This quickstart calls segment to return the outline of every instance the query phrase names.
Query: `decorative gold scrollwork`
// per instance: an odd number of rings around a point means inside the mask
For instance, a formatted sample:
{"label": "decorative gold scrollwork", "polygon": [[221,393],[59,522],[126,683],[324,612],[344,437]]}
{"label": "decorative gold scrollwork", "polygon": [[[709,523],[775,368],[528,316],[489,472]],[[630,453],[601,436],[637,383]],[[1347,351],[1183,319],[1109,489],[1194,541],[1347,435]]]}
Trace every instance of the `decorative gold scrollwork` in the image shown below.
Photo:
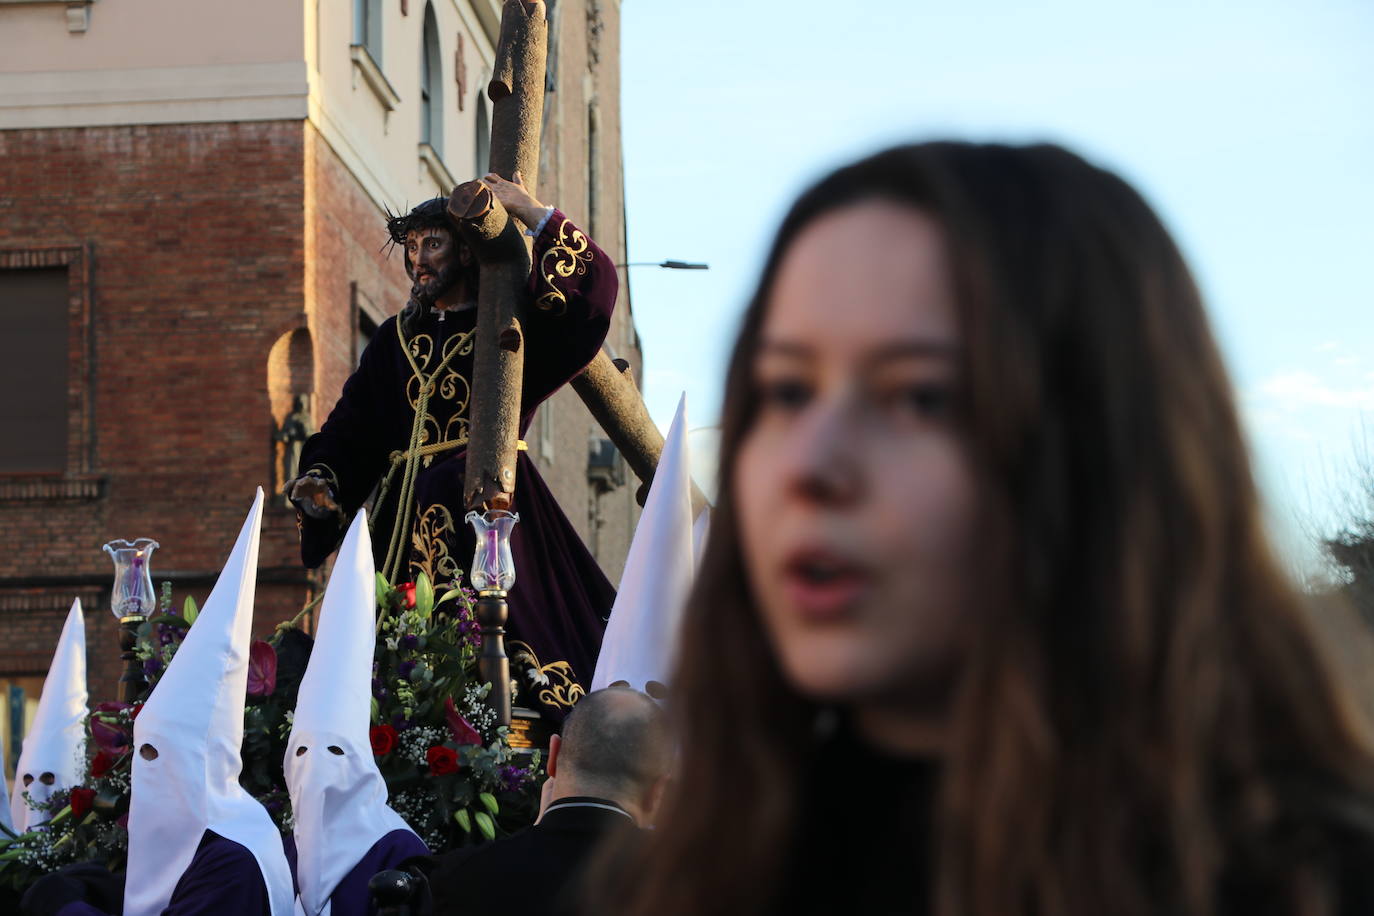
{"label": "decorative gold scrollwork", "polygon": [[[471,384],[462,373],[448,364],[451,356],[462,357],[472,354],[475,335],[453,335],[444,342],[441,361],[444,365],[437,378],[424,379],[413,372],[407,382],[406,396],[412,410],[417,409],[424,384],[432,385],[430,405],[435,409],[427,409],[423,419],[420,445],[436,444],[469,437],[467,413],[471,395]],[[422,372],[430,366],[434,356],[435,344],[432,335],[420,333],[411,338],[408,345],[416,366]],[[450,403],[453,411],[444,420],[440,420]],[[432,462],[433,456],[425,456],[424,463],[427,468]]]}
{"label": "decorative gold scrollwork", "polygon": [[536,306],[543,310],[561,314],[567,310],[567,298],[556,282],[577,274],[584,274],[593,259],[588,238],[566,218],[559,226],[555,242],[540,258],[540,274],[545,288],[535,300]]}
{"label": "decorative gold scrollwork", "polygon": [[453,516],[446,506],[435,504],[430,506],[421,514],[413,531],[410,564],[412,582],[423,571],[432,583],[452,581],[462,573],[456,558],[451,555],[449,537],[456,534]]}
{"label": "decorative gold scrollwork", "polygon": [[579,682],[569,662],[562,660],[543,665],[528,644],[522,641],[513,640],[506,643],[511,662],[527,666],[524,675],[531,683],[531,688],[537,688],[536,697],[541,703],[554,708],[571,709],[586,692]]}

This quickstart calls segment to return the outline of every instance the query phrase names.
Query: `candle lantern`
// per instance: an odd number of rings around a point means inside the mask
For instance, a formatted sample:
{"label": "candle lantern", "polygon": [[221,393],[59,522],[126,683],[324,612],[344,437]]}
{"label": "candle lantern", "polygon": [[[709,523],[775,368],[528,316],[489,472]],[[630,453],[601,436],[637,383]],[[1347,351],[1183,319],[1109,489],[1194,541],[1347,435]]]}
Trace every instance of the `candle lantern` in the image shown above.
{"label": "candle lantern", "polygon": [[497,724],[509,726],[511,722],[511,696],[509,662],[504,646],[504,626],[508,612],[506,596],[515,581],[515,566],[510,547],[510,537],[515,524],[520,520],[518,514],[503,510],[491,510],[484,513],[469,512],[465,519],[473,528],[476,535],[476,547],[469,580],[478,593],[475,611],[482,639],[479,667],[480,676],[492,686],[488,701],[496,713]]}
{"label": "candle lantern", "polygon": [[114,540],[102,546],[111,558],[115,568],[111,599],[111,610],[120,622],[119,644],[125,668],[119,682],[119,698],[121,702],[130,702],[143,692],[146,686],[141,667],[134,652],[139,628],[156,606],[156,596],[151,579],[150,564],[152,554],[160,545],[152,539],[140,538],[134,541]]}

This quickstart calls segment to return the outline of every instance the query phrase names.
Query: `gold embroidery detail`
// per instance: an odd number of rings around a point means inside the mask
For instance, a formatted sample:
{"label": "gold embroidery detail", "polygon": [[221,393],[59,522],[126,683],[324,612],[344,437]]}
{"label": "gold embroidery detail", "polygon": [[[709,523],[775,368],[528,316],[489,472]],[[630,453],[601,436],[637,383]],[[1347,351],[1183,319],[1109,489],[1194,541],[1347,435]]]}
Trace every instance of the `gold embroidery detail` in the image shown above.
{"label": "gold embroidery detail", "polygon": [[[412,410],[417,409],[424,385],[428,385],[430,398],[437,397],[444,401],[454,402],[454,411],[441,426],[433,412],[427,410],[423,419],[419,445],[444,443],[452,440],[468,438],[469,423],[467,413],[471,395],[470,383],[462,374],[448,365],[452,356],[466,356],[472,353],[475,334],[454,335],[445,341],[442,352],[443,371],[426,379],[413,372],[407,382],[406,395]],[[435,345],[433,337],[428,334],[417,334],[406,343],[417,369],[422,372],[428,369],[434,357]],[[427,454],[423,460],[424,466],[429,467],[434,457]]]}
{"label": "gold embroidery detail", "polygon": [[575,274],[586,274],[587,266],[593,259],[588,237],[565,218],[558,228],[555,242],[540,258],[540,274],[547,289],[536,298],[535,303],[538,308],[560,315],[566,311],[567,301],[565,294],[558,288],[556,280],[565,279]]}
{"label": "gold embroidery detail", "polygon": [[456,559],[450,554],[448,536],[456,533],[453,517],[449,509],[441,504],[434,504],[427,508],[419,518],[412,535],[412,549],[410,562],[411,580],[415,581],[419,572],[424,572],[431,582],[437,583],[451,581],[458,577],[461,571]]}
{"label": "gold embroidery detail", "polygon": [[569,662],[562,660],[543,665],[528,644],[522,641],[512,640],[507,645],[512,662],[523,663],[539,674],[537,699],[545,705],[556,708],[571,709],[587,691],[577,682],[576,676]]}

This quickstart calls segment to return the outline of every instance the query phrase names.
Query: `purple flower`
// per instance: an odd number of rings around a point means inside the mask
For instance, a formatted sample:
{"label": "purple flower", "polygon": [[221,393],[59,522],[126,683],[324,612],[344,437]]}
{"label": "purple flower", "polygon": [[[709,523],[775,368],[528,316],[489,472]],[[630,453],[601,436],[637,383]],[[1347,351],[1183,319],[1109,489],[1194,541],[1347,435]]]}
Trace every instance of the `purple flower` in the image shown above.
{"label": "purple flower", "polygon": [[403,661],[398,665],[397,672],[398,677],[402,679],[408,679],[416,666],[415,661]]}
{"label": "purple flower", "polygon": [[92,738],[99,749],[107,755],[110,763],[129,749],[131,742],[130,732],[116,724],[105,721],[100,715],[116,716],[121,712],[129,708],[126,704],[111,702],[103,702],[97,704],[89,721]]}
{"label": "purple flower", "polygon": [[153,657],[144,661],[143,668],[144,675],[146,679],[151,679],[163,672],[164,666],[160,659]]}
{"label": "purple flower", "polygon": [[405,719],[401,713],[398,712],[392,715],[391,725],[396,732],[401,732],[407,730],[411,725],[409,721]]}
{"label": "purple flower", "polygon": [[417,648],[419,643],[418,637],[413,634],[406,634],[400,638],[399,645],[401,649],[409,650],[413,650]]}
{"label": "purple flower", "polygon": [[386,700],[388,693],[381,679],[374,677],[372,680],[372,694],[379,702]]}
{"label": "purple flower", "polygon": [[263,641],[253,641],[250,646],[247,685],[247,694],[251,696],[269,696],[276,690],[277,656],[271,645]]}
{"label": "purple flower", "polygon": [[504,790],[510,792],[516,791],[525,783],[528,774],[523,768],[512,765],[506,765],[499,768],[498,777]]}

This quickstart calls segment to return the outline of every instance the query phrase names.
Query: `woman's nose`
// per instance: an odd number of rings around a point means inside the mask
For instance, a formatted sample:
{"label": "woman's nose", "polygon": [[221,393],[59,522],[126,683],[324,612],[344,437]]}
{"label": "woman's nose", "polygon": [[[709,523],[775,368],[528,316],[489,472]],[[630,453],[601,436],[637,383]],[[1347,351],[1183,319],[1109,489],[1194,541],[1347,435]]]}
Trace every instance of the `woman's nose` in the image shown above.
{"label": "woman's nose", "polygon": [[787,488],[793,496],[812,502],[832,504],[854,501],[863,493],[863,443],[852,397],[838,393],[834,396],[814,400],[798,419],[781,468]]}

